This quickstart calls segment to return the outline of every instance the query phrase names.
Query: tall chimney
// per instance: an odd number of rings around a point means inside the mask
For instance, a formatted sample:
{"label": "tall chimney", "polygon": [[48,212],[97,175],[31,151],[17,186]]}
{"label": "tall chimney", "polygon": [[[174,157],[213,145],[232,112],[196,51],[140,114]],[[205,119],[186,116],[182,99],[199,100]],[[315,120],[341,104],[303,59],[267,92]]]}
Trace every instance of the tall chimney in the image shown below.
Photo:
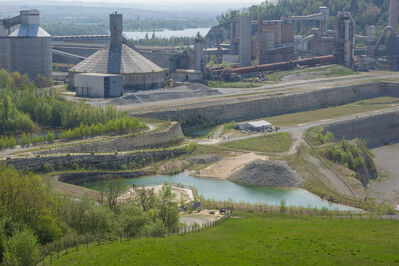
{"label": "tall chimney", "polygon": [[398,30],[398,0],[390,0],[390,7],[389,26],[391,26],[394,30],[396,33]]}
{"label": "tall chimney", "polygon": [[117,12],[110,14],[110,45],[113,46],[118,46],[122,45],[122,41],[123,23],[123,15],[121,14],[117,14]]}

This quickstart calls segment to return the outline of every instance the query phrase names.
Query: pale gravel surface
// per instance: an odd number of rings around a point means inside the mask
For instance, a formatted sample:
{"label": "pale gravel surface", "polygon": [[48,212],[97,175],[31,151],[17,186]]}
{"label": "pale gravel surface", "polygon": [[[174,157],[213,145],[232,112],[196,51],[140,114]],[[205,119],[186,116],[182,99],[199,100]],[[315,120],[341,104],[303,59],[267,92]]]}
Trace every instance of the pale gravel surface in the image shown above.
{"label": "pale gravel surface", "polygon": [[382,174],[380,178],[370,184],[367,189],[368,196],[374,198],[379,201],[386,201],[395,205],[399,207],[399,144],[393,144],[395,145],[383,146],[372,150],[375,156],[374,160],[378,168]]}

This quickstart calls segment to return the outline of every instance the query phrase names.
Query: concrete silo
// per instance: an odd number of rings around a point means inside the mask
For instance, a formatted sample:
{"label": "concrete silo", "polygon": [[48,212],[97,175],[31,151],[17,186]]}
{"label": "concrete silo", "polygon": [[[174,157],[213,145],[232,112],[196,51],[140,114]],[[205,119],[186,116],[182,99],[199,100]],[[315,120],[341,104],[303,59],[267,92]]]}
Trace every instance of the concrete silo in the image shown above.
{"label": "concrete silo", "polygon": [[243,67],[249,66],[251,65],[252,57],[252,21],[251,17],[247,16],[243,16],[241,17],[240,18],[240,42],[239,47],[240,45],[239,51],[240,51],[239,55],[240,59],[240,66]]}
{"label": "concrete silo", "polygon": [[39,74],[48,77],[52,77],[52,43],[51,36],[39,26],[40,14],[38,10],[29,10],[27,11],[21,11],[19,18],[20,27],[8,36],[9,42],[9,64],[8,68],[10,72],[18,71],[22,74],[27,74],[33,78]]}

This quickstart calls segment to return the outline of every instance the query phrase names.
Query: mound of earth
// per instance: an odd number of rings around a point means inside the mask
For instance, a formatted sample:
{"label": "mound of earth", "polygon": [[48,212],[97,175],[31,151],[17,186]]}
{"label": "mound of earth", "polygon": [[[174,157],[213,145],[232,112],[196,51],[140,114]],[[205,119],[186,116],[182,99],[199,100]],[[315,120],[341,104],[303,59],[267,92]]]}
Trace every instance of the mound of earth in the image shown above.
{"label": "mound of earth", "polygon": [[282,161],[275,161],[255,160],[244,167],[240,170],[232,174],[229,179],[234,182],[245,185],[257,186],[278,187],[299,187],[303,185],[303,181],[302,177],[297,174],[293,169],[289,167],[287,163]]}
{"label": "mound of earth", "polygon": [[234,173],[241,170],[247,165],[252,162],[258,160],[268,160],[268,157],[255,154],[256,153],[247,153],[245,154],[241,154],[236,156],[225,158],[205,168],[194,174],[196,176],[201,177],[214,178],[227,179]]}
{"label": "mound of earth", "polygon": [[186,159],[187,160],[195,164],[207,164],[214,163],[221,160],[222,158],[222,157],[214,155],[199,155],[197,156],[193,156]]}
{"label": "mound of earth", "polygon": [[164,175],[171,175],[179,173],[183,171],[186,167],[190,166],[191,163],[189,161],[183,160],[180,161],[176,160],[172,160],[174,161],[170,161],[164,164],[159,168],[158,173]]}

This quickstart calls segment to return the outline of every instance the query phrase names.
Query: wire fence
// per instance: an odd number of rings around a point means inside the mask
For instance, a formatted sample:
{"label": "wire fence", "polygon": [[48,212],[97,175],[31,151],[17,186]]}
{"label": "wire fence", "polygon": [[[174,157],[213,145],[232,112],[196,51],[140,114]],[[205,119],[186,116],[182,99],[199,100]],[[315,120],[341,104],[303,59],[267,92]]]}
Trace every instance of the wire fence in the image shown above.
{"label": "wire fence", "polygon": [[119,242],[128,241],[134,239],[142,239],[155,238],[159,237],[164,238],[198,232],[222,225],[225,221],[231,217],[232,209],[224,210],[224,215],[218,219],[212,220],[202,224],[195,223],[188,225],[178,227],[171,231],[168,231],[159,236],[153,236],[149,233],[142,233],[139,231],[137,235],[131,237],[124,235],[118,235],[110,233],[105,233],[101,232],[96,235],[91,235],[87,234],[83,235],[74,235],[68,238],[54,242],[45,246],[42,251],[41,258],[37,265],[50,265],[57,259],[72,252],[75,252],[84,249],[88,249],[92,246],[98,246],[119,241]]}

